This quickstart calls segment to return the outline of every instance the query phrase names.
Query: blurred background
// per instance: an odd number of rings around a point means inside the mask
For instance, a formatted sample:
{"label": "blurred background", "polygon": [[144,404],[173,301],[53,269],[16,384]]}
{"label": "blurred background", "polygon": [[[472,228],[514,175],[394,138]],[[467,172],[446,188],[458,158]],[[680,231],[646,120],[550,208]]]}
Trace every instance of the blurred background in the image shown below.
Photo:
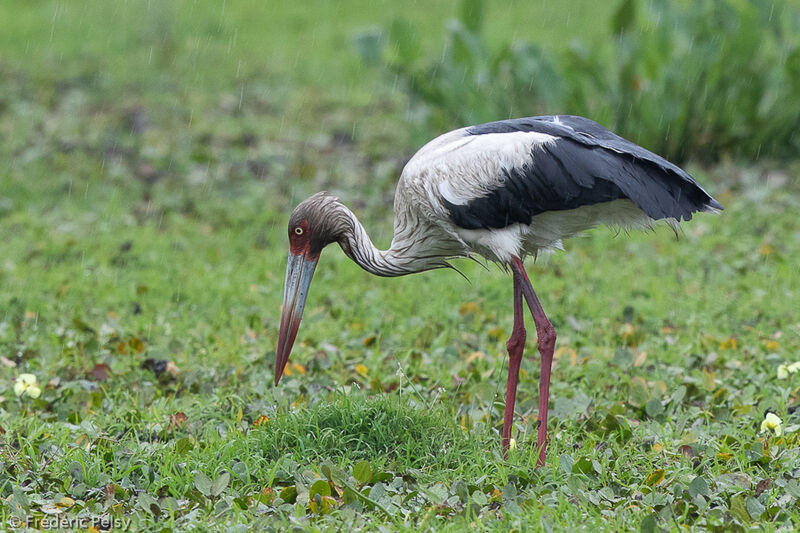
{"label": "blurred background", "polygon": [[402,164],[421,143],[448,129],[497,119],[538,114],[568,113],[586,116],[678,163],[712,164],[729,160],[745,162],[794,159],[800,151],[800,51],[798,41],[799,7],[797,1],[649,1],[532,3],[468,1],[427,3],[357,2],[268,3],[158,2],[6,2],[1,8],[3,157],[14,162],[6,171],[14,186],[3,202],[8,206],[57,197],[65,187],[90,184],[89,190],[124,191],[128,201],[141,197],[151,214],[192,209],[220,193],[268,200],[270,208],[289,208],[288,196],[323,188],[351,190],[353,186],[367,187],[361,201],[375,199],[384,208]]}
{"label": "blurred background", "polygon": [[[560,335],[553,385],[556,433],[605,466],[583,419],[589,404],[638,421],[666,417],[660,402],[674,401],[669,416],[759,416],[765,407],[785,409],[797,396],[773,385],[774,368],[800,351],[798,264],[800,260],[800,0],[322,1],[121,1],[7,0],[0,3],[0,396],[5,429],[42,447],[131,430],[171,438],[172,414],[187,412],[194,436],[207,432],[212,451],[223,433],[264,416],[327,402],[327,391],[353,382],[369,392],[394,391],[408,378],[426,400],[441,400],[465,428],[493,443],[502,407],[504,341],[511,324],[509,279],[463,261],[471,285],[447,271],[389,281],[371,278],[332,247],[321,261],[293,360],[279,389],[270,386],[286,254],[286,224],[292,208],[309,194],[327,188],[353,208],[381,248],[391,241],[393,189],[405,162],[424,142],[447,130],[479,122],[540,114],[582,114],[685,167],[727,209],[719,216],[697,216],[677,241],[668,230],[629,236],[601,230],[567,244],[567,251],[530,265],[534,283]],[[522,450],[536,430],[536,359],[522,379],[517,432]],[[44,391],[34,403],[17,402],[11,387],[20,372],[36,373]],[[57,478],[69,475],[74,449],[54,461],[55,479],[35,482],[47,498],[66,490]],[[101,471],[110,463],[102,450],[79,456]],[[0,490],[33,483],[18,472]],[[727,419],[733,433],[759,422]],[[170,489],[179,496],[193,490],[190,478]],[[126,444],[146,462],[153,450]],[[155,497],[164,497],[153,480],[141,484]],[[554,456],[571,447],[554,440]],[[713,443],[721,430],[717,427],[705,436]],[[686,397],[667,399],[682,386]],[[135,505],[120,497],[127,514]],[[31,465],[45,459],[31,451]]]}
{"label": "blurred background", "polygon": [[465,1],[423,3],[361,2],[242,2],[233,4],[208,2],[7,2],[1,8],[3,157],[14,162],[6,171],[15,188],[4,197],[7,205],[58,197],[65,187],[90,184],[89,190],[124,191],[126,200],[141,198],[151,214],[192,209],[220,193],[258,198],[284,210],[291,206],[287,196],[325,188],[348,190],[366,186],[360,200],[385,206],[402,164],[418,146],[439,133],[460,126],[511,117],[559,113],[586,115],[675,162],[709,165],[722,161],[793,160],[800,151],[800,61],[797,1],[716,1],[522,2]]}

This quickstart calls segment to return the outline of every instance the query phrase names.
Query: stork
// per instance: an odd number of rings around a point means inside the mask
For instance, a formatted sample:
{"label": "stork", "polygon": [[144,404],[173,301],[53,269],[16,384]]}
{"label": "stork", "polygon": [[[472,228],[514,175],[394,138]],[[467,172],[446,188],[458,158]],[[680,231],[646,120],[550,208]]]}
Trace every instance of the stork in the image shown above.
{"label": "stork", "polygon": [[419,150],[404,167],[396,191],[394,205],[394,234],[389,250],[376,249],[358,218],[334,196],[321,191],[296,206],[288,222],[289,250],[275,365],[275,386],[279,382],[297,334],[312,277],[324,246],[336,241],[347,256],[365,270],[379,276],[394,277],[450,266],[448,259],[480,255],[510,271],[513,278],[514,327],[506,345],[509,358],[502,440],[503,453],[509,449],[519,371],[526,339],[523,300],[533,316],[541,358],[537,467],[545,462],[550,378],[556,334],[531,284],[523,264],[525,258],[542,250],[561,248],[563,240],[600,224],[626,228],[647,228],[662,219],[674,227],[697,212],[722,210],[722,206],[682,169],[659,156],[619,136],[591,120],[582,117],[561,115],[505,120],[458,129],[435,138]]}

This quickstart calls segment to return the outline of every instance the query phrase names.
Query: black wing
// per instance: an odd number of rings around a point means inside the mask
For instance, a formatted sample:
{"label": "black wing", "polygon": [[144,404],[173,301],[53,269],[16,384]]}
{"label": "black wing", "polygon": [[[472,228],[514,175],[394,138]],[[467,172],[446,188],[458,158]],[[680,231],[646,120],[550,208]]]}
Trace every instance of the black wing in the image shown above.
{"label": "black wing", "polygon": [[542,116],[494,122],[467,128],[467,135],[480,135],[494,133],[535,132],[557,137],[556,142],[537,144],[532,149],[530,163],[517,168],[505,169],[503,178],[495,188],[463,205],[457,205],[443,199],[454,224],[467,229],[502,228],[515,223],[530,224],[533,216],[548,211],[564,210],[626,198],[631,200],[652,219],[671,218],[689,220],[694,212],[721,209],[721,205],[702,189],[691,176],[677,166],[649,151],[617,135],[589,119],[575,116]]}

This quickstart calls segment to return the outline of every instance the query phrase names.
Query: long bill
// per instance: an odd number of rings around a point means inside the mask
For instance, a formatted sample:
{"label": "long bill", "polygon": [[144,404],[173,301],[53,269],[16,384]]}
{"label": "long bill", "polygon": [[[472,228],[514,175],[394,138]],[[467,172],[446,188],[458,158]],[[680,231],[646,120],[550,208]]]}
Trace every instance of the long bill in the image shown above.
{"label": "long bill", "polygon": [[278,384],[285,368],[298,331],[310,285],[318,259],[308,259],[302,254],[295,255],[290,252],[288,257],[281,318],[275,364],[275,385]]}

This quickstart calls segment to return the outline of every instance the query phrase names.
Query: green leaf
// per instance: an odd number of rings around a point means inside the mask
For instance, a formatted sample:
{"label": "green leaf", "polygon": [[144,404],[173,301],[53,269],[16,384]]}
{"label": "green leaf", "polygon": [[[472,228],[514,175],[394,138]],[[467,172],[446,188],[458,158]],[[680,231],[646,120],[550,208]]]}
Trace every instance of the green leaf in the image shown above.
{"label": "green leaf", "polygon": [[178,455],[184,455],[194,447],[194,441],[189,437],[182,437],[176,441],[175,446],[175,450]]}
{"label": "green leaf", "polygon": [[645,407],[645,411],[649,417],[654,418],[664,413],[664,408],[660,400],[655,398],[648,401]]}
{"label": "green leaf", "polygon": [[295,486],[286,486],[280,493],[280,497],[284,502],[292,504],[296,502],[297,496],[297,490]]}
{"label": "green leaf", "polygon": [[353,471],[353,476],[359,483],[364,484],[368,483],[372,479],[373,473],[369,462],[365,460],[361,460],[354,466]]}
{"label": "green leaf", "polygon": [[657,469],[647,476],[645,481],[646,485],[652,487],[662,482],[665,478],[665,470],[661,469]]}
{"label": "green leaf", "polygon": [[716,477],[715,482],[724,488],[729,488],[730,491],[748,490],[752,484],[752,480],[748,474],[741,472],[731,473],[722,474]]}
{"label": "green leaf", "polygon": [[227,487],[230,481],[231,477],[230,473],[224,471],[219,477],[215,479],[210,488],[210,494],[215,497],[221,495]]}
{"label": "green leaf", "polygon": [[634,307],[630,305],[626,305],[623,310],[622,317],[622,321],[626,323],[633,324],[636,315]]}
{"label": "green leaf", "polygon": [[729,509],[729,512],[740,522],[746,524],[750,523],[750,516],[746,507],[745,499],[740,493],[731,498]]}
{"label": "green leaf", "polygon": [[379,482],[369,489],[369,495],[368,493],[369,498],[377,502],[378,502],[386,495],[386,491],[385,487],[383,483]]}
{"label": "green leaf", "polygon": [[247,497],[241,496],[240,497],[234,498],[233,501],[241,510],[247,510],[249,507],[249,502]]}
{"label": "green leaf", "polygon": [[27,511],[29,507],[29,501],[25,493],[18,487],[14,487],[12,497],[8,500],[11,505],[11,509],[16,512],[21,514]]}
{"label": "green leaf", "polygon": [[137,505],[143,510],[155,516],[159,516],[161,512],[160,506],[153,496],[148,493],[144,491],[138,494],[137,501]]}
{"label": "green leaf", "polygon": [[380,65],[383,61],[384,38],[380,29],[370,29],[359,32],[354,39],[354,44],[357,54],[367,66],[375,66]]}
{"label": "green leaf", "polygon": [[377,473],[373,473],[371,480],[373,483],[382,482],[387,482],[391,481],[394,477],[392,473],[388,472],[381,472]]}
{"label": "green leaf", "polygon": [[343,493],[342,498],[343,503],[348,504],[352,504],[361,501],[357,493],[353,490],[349,488],[345,488]]}
{"label": "green leaf", "polygon": [[562,420],[574,419],[585,413],[591,403],[591,399],[582,391],[579,391],[570,398],[564,397],[556,398],[551,413],[555,416]]}
{"label": "green leaf", "polygon": [[699,495],[706,496],[710,495],[709,487],[707,481],[701,476],[696,476],[692,481],[689,486],[688,490],[691,497],[693,498]]}
{"label": "green leaf", "polygon": [[636,17],[637,0],[623,0],[613,15],[611,22],[611,28],[614,34],[621,34],[629,31],[635,23]]}
{"label": "green leaf", "polygon": [[205,496],[209,496],[211,492],[212,482],[206,475],[201,472],[196,472],[194,475],[194,484],[195,488]]}
{"label": "green leaf", "polygon": [[309,491],[309,499],[313,499],[316,495],[325,496],[330,496],[331,494],[330,483],[326,480],[321,480],[321,479],[314,482]]}
{"label": "green leaf", "polygon": [[656,521],[654,515],[649,514],[643,518],[640,524],[639,529],[640,533],[654,533],[656,530]]}
{"label": "green leaf", "polygon": [[465,482],[461,480],[457,480],[451,485],[450,489],[451,493],[458,497],[462,504],[467,502],[469,498],[469,493],[468,488]]}
{"label": "green leaf", "polygon": [[454,64],[469,73],[474,73],[483,70],[488,66],[487,61],[488,51],[485,42],[478,36],[465,27],[460,21],[454,20],[450,20],[447,27],[450,45],[451,57]]}
{"label": "green leaf", "polygon": [[389,37],[392,48],[396,51],[398,61],[402,64],[410,64],[421,56],[422,50],[418,36],[418,30],[404,19],[396,19],[391,22],[389,33]]}
{"label": "green leaf", "polygon": [[[634,361],[633,354],[628,348],[618,347],[615,351],[613,359],[613,364],[621,368],[626,369],[632,366]],[[637,376],[633,378],[634,383],[638,379],[641,383],[641,387],[647,390],[646,384],[642,378]]]}
{"label": "green leaf", "polygon": [[602,426],[606,434],[612,435],[621,440],[627,440],[630,436],[632,432],[629,425],[623,416],[616,416],[612,413],[608,413],[602,422]]}
{"label": "green leaf", "polygon": [[791,86],[796,89],[800,87],[800,48],[796,47],[787,55],[785,62],[785,68],[790,81]]}
{"label": "green leaf", "polygon": [[483,0],[462,0],[459,11],[459,18],[466,28],[474,33],[478,33],[481,31],[483,24],[485,7]]}
{"label": "green leaf", "polygon": [[472,493],[470,497],[472,502],[480,506],[486,505],[488,502],[488,498],[481,490],[477,490]]}
{"label": "green leaf", "polygon": [[325,476],[328,481],[333,481],[333,471],[332,473],[331,465],[326,462],[321,465],[320,469],[321,473]]}
{"label": "green leaf", "polygon": [[784,488],[787,493],[796,498],[800,498],[800,484],[796,480],[792,479],[787,482]]}
{"label": "green leaf", "polygon": [[437,483],[424,489],[420,487],[421,491],[425,494],[432,503],[438,504],[442,504],[448,499],[449,493],[448,489],[441,483]]}
{"label": "green leaf", "polygon": [[248,473],[247,465],[242,462],[235,462],[231,467],[232,472],[242,481],[247,482],[249,478]]}
{"label": "green leaf", "polygon": [[87,488],[85,484],[81,482],[74,485],[72,487],[69,491],[70,495],[76,498],[81,499],[86,494]]}
{"label": "green leaf", "polygon": [[755,520],[759,520],[762,515],[766,509],[762,503],[754,497],[748,497],[746,501],[746,509],[749,515]]}
{"label": "green leaf", "polygon": [[574,473],[595,474],[594,465],[593,467],[592,461],[585,457],[583,457],[573,464],[572,471]]}
{"label": "green leaf", "polygon": [[687,390],[685,386],[679,385],[673,392],[670,398],[670,402],[673,408],[677,407],[683,400],[685,398]]}
{"label": "green leaf", "polygon": [[572,472],[573,462],[572,458],[566,454],[562,454],[559,458],[559,465],[561,469],[565,474],[569,474]]}
{"label": "green leaf", "polygon": [[518,492],[516,486],[512,483],[509,482],[504,488],[502,494],[502,501],[505,503],[517,500]]}
{"label": "green leaf", "polygon": [[729,392],[726,387],[722,387],[717,389],[713,395],[711,401],[711,405],[719,405],[724,404],[725,400],[729,397]]}
{"label": "green leaf", "polygon": [[81,318],[77,316],[72,318],[72,323],[75,328],[84,333],[94,333],[95,331],[88,323]]}
{"label": "green leaf", "polygon": [[76,481],[84,481],[83,466],[80,462],[75,461],[69,464],[68,470],[72,477]]}

